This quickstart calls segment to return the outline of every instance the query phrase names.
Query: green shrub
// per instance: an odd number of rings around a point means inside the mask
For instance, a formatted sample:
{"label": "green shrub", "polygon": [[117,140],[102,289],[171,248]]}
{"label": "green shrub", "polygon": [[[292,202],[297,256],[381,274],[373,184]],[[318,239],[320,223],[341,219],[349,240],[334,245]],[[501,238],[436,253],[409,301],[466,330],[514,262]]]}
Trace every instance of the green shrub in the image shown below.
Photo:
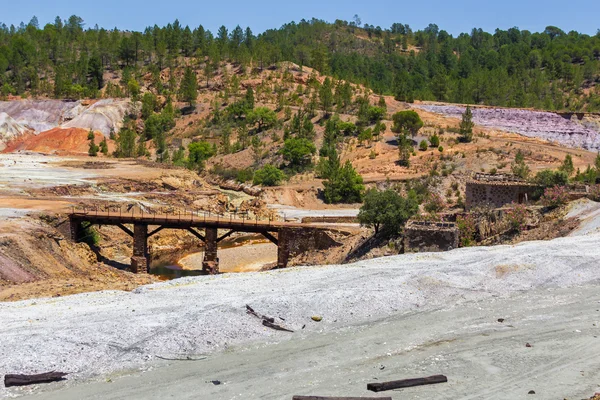
{"label": "green shrub", "polygon": [[398,233],[409,219],[417,213],[419,204],[417,197],[414,191],[409,191],[407,196],[405,197],[390,189],[383,191],[372,189],[367,191],[364,197],[364,202],[358,214],[358,218],[361,225],[374,228],[376,234],[382,232],[387,235],[394,235]]}
{"label": "green shrub", "polygon": [[314,144],[307,139],[301,138],[293,138],[285,140],[283,149],[281,151],[284,159],[289,162],[290,166],[300,167],[310,165],[312,161],[312,157],[316,152],[316,148]]}
{"label": "green shrub", "polygon": [[563,186],[567,184],[569,180],[569,178],[566,172],[562,171],[542,170],[535,175],[534,182],[543,187]]}
{"label": "green shrub", "polygon": [[95,229],[91,223],[87,222],[82,222],[82,235],[80,239],[83,242],[87,244],[91,247],[97,246],[100,240],[100,236],[96,229]]}
{"label": "green shrub", "polygon": [[256,171],[254,175],[253,181],[254,185],[273,186],[279,185],[286,177],[284,173],[276,167],[270,164],[267,164],[262,168]]}

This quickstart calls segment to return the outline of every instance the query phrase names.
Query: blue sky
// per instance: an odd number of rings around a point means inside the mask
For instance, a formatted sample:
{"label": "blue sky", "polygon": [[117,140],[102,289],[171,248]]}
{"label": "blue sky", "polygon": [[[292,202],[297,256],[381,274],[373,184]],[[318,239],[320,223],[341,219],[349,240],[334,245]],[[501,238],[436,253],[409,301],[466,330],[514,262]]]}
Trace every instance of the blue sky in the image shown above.
{"label": "blue sky", "polygon": [[140,30],[149,25],[164,25],[178,18],[183,25],[194,27],[200,24],[215,32],[221,24],[231,29],[238,24],[243,27],[250,26],[256,34],[270,28],[278,28],[284,23],[313,17],[330,21],[337,19],[350,20],[357,13],[363,22],[387,28],[394,22],[409,23],[413,29],[421,29],[432,22],[454,35],[479,27],[492,33],[496,28],[507,29],[514,26],[533,31],[541,31],[548,25],[558,26],[566,31],[575,30],[594,35],[600,27],[600,0],[503,0],[491,2],[484,0],[428,0],[424,1],[380,0],[370,1],[322,0],[276,1],[227,0],[223,1],[186,0],[171,1],[159,0],[51,0],[0,0],[0,22],[17,25],[22,21],[27,23],[33,15],[37,16],[42,26],[59,15],[63,18],[76,14],[83,18],[88,28],[97,24],[101,27]]}

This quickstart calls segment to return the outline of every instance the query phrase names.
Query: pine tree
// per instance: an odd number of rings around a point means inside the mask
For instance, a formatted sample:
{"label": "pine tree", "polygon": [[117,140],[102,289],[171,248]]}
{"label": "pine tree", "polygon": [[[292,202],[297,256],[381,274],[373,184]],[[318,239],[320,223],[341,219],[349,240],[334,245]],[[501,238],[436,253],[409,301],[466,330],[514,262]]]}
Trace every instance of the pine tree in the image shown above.
{"label": "pine tree", "polygon": [[325,117],[328,117],[331,112],[333,104],[333,98],[332,83],[330,79],[326,78],[324,82],[319,91],[319,98],[322,110],[325,112]]}
{"label": "pine tree", "polygon": [[594,164],[597,171],[598,172],[600,173],[600,151],[596,156]]}
{"label": "pine tree", "polygon": [[106,137],[104,137],[100,144],[100,150],[103,155],[107,156],[108,154],[108,146],[107,142]]}
{"label": "pine tree", "polygon": [[511,167],[512,172],[514,175],[523,179],[527,179],[529,177],[531,170],[525,162],[524,154],[518,149],[514,162]]}
{"label": "pine tree", "polygon": [[204,74],[206,79],[206,88],[208,88],[210,79],[214,73],[214,68],[212,62],[209,60],[207,60],[205,64],[204,70]]}
{"label": "pine tree", "polygon": [[146,138],[144,134],[140,134],[138,138],[138,142],[135,154],[138,157],[142,157],[147,155],[148,151],[146,147]]}
{"label": "pine tree", "polygon": [[414,148],[413,150],[412,140],[408,138],[406,132],[398,136],[399,161],[400,165],[410,167],[410,156],[412,155]]}
{"label": "pine tree", "polygon": [[462,114],[462,118],[459,129],[460,139],[463,142],[468,143],[473,140],[473,130],[474,124],[472,120],[472,114],[470,106],[467,106],[466,111]]}
{"label": "pine tree", "polygon": [[198,95],[198,90],[197,77],[195,72],[188,66],[185,70],[183,79],[180,84],[179,93],[181,100],[189,103],[190,107],[194,106]]}
{"label": "pine tree", "polygon": [[563,163],[560,167],[559,170],[566,173],[568,175],[566,176],[571,176],[574,172],[575,170],[571,154],[567,154]]}
{"label": "pine tree", "polygon": [[89,146],[88,152],[89,156],[96,157],[98,152],[98,147],[95,143],[95,137],[94,133],[91,129],[88,134]]}
{"label": "pine tree", "polygon": [[357,203],[361,201],[364,190],[363,179],[355,170],[349,160],[342,166],[337,152],[335,150],[328,159],[328,161],[324,167],[323,175],[327,178],[323,183],[324,187],[324,195],[326,203]]}
{"label": "pine tree", "polygon": [[133,157],[135,152],[135,144],[136,134],[134,130],[130,129],[130,127],[125,127],[121,129],[118,135],[117,142],[117,149],[115,153],[116,157],[123,157],[127,158],[129,157]]}
{"label": "pine tree", "polygon": [[253,87],[248,87],[245,97],[245,104],[247,109],[249,110],[253,110],[255,106],[254,92],[252,88]]}

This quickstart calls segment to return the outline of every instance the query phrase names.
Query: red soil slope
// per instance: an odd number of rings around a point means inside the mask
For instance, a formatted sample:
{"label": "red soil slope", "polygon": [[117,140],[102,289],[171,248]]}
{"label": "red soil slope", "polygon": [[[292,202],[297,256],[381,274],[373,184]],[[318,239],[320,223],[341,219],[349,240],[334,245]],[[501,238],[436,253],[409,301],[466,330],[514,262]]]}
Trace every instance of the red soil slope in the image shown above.
{"label": "red soil slope", "polygon": [[[6,153],[20,151],[29,151],[52,154],[86,154],[89,148],[88,131],[80,128],[56,128],[43,132],[38,135],[29,135],[20,137],[19,139],[8,144],[4,152]],[[103,134],[99,132],[94,132],[95,139],[95,143],[99,144],[104,138]],[[109,152],[114,151],[115,147],[114,141],[107,139],[108,143]]]}

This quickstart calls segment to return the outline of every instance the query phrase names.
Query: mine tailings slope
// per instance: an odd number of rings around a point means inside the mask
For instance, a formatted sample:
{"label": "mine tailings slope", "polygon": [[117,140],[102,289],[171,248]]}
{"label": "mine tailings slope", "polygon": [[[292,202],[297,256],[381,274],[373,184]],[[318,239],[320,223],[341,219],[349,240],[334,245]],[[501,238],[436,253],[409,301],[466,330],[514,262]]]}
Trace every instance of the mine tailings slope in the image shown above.
{"label": "mine tailings slope", "polygon": [[[22,136],[22,137],[9,143],[3,152],[7,153],[19,151],[29,151],[41,153],[62,155],[67,154],[87,154],[89,149],[90,142],[88,138],[89,131],[81,128],[55,128],[48,131],[35,135]],[[97,146],[105,137],[100,131],[94,131],[94,140]],[[109,152],[114,151],[115,145],[113,140],[107,139]]]}
{"label": "mine tailings slope", "polygon": [[[243,392],[250,398],[291,398],[291,394],[364,395],[367,381],[383,381],[449,372],[450,380],[446,386],[411,393],[410,398],[521,398],[531,389],[546,390],[546,398],[579,396],[596,389],[600,376],[600,348],[599,329],[593,324],[600,319],[598,286],[600,282],[598,233],[579,237],[504,246],[460,249],[445,253],[425,253],[376,259],[349,265],[297,268],[268,272],[187,278],[138,288],[132,292],[102,292],[0,304],[0,372],[28,372],[52,370],[70,372],[70,382],[106,374],[116,379],[116,386],[108,387],[106,382],[43,395],[39,398],[76,398],[87,390],[107,398],[159,398],[173,392],[172,379],[201,398],[231,399]],[[165,368],[119,381],[114,374],[125,369],[156,367],[169,364],[177,374],[171,377]],[[294,333],[267,329],[258,319],[246,313],[246,303]],[[178,368],[176,359],[196,360]],[[228,384],[215,386],[209,381],[220,378]],[[0,389],[3,396],[19,392]],[[155,384],[142,384],[144,379],[154,379]],[[54,391],[62,388],[61,384],[47,388]],[[312,321],[311,316],[320,316],[321,322]]]}
{"label": "mine tailings slope", "polygon": [[[98,132],[108,138],[111,132],[118,133],[122,125],[123,117],[132,110],[132,103],[125,99],[104,99],[96,101],[39,100],[28,100],[0,101],[0,150],[13,140],[17,140],[19,145],[25,147],[36,147],[35,135],[49,131],[56,135],[55,128],[65,128],[65,132],[75,132],[73,129]],[[52,150],[64,151],[64,149],[54,148]],[[56,140],[62,140],[58,136]],[[29,145],[27,141],[33,141]]]}

